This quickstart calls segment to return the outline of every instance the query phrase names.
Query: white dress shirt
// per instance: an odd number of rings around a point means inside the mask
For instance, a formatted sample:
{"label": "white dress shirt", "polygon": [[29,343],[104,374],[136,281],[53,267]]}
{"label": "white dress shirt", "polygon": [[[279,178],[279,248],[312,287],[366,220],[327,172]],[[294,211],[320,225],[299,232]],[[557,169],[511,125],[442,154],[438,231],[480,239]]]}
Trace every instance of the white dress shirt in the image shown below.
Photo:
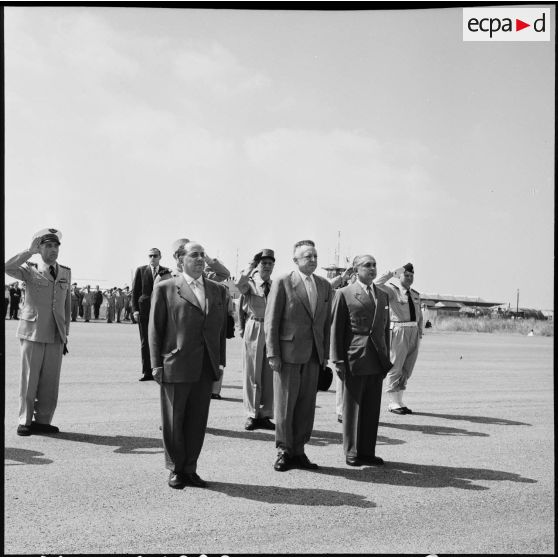
{"label": "white dress shirt", "polygon": [[317,305],[317,301],[318,299],[316,282],[313,274],[309,275],[306,275],[299,270],[297,270],[300,276],[306,290],[309,299],[312,312],[314,315]]}
{"label": "white dress shirt", "polygon": [[202,310],[205,310],[205,290],[202,275],[197,280],[188,275],[185,271],[183,275],[187,283],[190,287],[194,293],[199,303]]}

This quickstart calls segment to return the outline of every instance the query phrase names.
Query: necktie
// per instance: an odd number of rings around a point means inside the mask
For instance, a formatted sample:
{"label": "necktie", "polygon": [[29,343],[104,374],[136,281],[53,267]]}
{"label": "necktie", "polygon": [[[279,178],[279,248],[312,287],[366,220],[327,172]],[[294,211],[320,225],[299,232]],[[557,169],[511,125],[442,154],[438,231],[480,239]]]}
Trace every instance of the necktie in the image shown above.
{"label": "necktie", "polygon": [[201,288],[201,284],[199,280],[195,280],[191,283],[194,292],[202,310],[206,309],[205,308],[205,302],[203,298]]}
{"label": "necktie", "polygon": [[270,291],[270,284],[268,281],[264,281],[263,284],[263,290],[266,300]]}
{"label": "necktie", "polygon": [[156,275],[156,267],[152,267],[152,274],[153,280],[155,279]]}
{"label": "necktie", "polygon": [[317,295],[315,290],[314,285],[309,275],[305,279],[307,287],[307,291],[309,298],[312,315],[316,314],[315,313],[316,308],[317,304]]}
{"label": "necktie", "polygon": [[415,320],[416,322],[416,312],[414,304],[412,300],[411,294],[410,290],[407,290],[407,297],[409,305],[410,315],[410,321],[414,322]]}
{"label": "necktie", "polygon": [[55,267],[52,265],[50,266],[49,267],[50,273],[54,280],[57,276]]}
{"label": "necktie", "polygon": [[367,293],[372,303],[375,304],[375,299],[370,286],[368,284],[367,289]]}

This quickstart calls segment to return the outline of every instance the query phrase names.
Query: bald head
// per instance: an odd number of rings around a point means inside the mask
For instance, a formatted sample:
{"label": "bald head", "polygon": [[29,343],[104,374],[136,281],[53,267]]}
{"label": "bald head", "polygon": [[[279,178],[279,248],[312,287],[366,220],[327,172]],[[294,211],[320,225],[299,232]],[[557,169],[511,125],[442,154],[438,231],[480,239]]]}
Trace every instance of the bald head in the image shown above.
{"label": "bald head", "polygon": [[184,272],[194,279],[198,279],[203,273],[205,262],[205,251],[202,245],[195,241],[190,241],[185,244],[183,248],[184,252],[180,259]]}

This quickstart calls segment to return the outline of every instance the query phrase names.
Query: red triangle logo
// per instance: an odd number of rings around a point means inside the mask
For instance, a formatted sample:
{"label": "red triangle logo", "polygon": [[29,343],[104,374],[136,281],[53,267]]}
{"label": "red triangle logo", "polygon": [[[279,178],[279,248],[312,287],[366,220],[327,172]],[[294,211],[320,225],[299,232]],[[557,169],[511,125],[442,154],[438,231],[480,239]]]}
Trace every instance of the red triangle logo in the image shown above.
{"label": "red triangle logo", "polygon": [[530,27],[530,24],[526,23],[525,22],[521,20],[516,18],[516,31],[519,31],[528,27]]}

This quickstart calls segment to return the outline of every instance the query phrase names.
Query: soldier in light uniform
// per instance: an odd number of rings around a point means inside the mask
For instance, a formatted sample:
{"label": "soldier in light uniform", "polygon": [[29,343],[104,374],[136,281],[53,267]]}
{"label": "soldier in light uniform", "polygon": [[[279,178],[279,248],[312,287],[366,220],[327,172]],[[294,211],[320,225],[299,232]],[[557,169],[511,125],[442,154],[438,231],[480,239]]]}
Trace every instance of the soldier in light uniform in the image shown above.
{"label": "soldier in light uniform", "polygon": [[247,418],[244,426],[246,430],[262,429],[275,430],[275,426],[270,420],[273,416],[273,372],[267,359],[265,342],[264,321],[267,297],[271,288],[271,276],[275,263],[274,251],[270,249],[264,249],[256,254],[246,269],[242,271],[236,286],[242,294],[239,306],[239,323],[244,324],[241,328],[241,335],[244,341],[242,347],[243,377],[243,400]]}
{"label": "soldier in light uniform", "polygon": [[[57,402],[62,357],[65,352],[71,316],[71,274],[70,269],[57,263],[61,234],[57,229],[44,229],[34,235],[30,248],[18,254],[5,263],[5,273],[26,283],[26,296],[17,333],[21,343],[22,371],[20,386],[20,403],[18,435],[27,436],[33,433],[52,433],[60,431],[56,426],[51,425]],[[41,254],[41,262],[37,265],[27,261],[34,254]]]}
{"label": "soldier in light uniform", "polygon": [[[403,401],[403,395],[417,359],[420,341],[423,330],[423,319],[419,292],[410,288],[414,280],[414,269],[412,263],[408,263],[392,272],[388,271],[374,282],[388,294],[390,305],[391,326],[392,330],[390,356],[393,366],[387,375],[385,380],[386,392],[389,401],[388,408],[390,412],[401,415],[406,414],[411,414],[412,410],[407,407]],[[393,281],[387,282],[394,277]]]}

